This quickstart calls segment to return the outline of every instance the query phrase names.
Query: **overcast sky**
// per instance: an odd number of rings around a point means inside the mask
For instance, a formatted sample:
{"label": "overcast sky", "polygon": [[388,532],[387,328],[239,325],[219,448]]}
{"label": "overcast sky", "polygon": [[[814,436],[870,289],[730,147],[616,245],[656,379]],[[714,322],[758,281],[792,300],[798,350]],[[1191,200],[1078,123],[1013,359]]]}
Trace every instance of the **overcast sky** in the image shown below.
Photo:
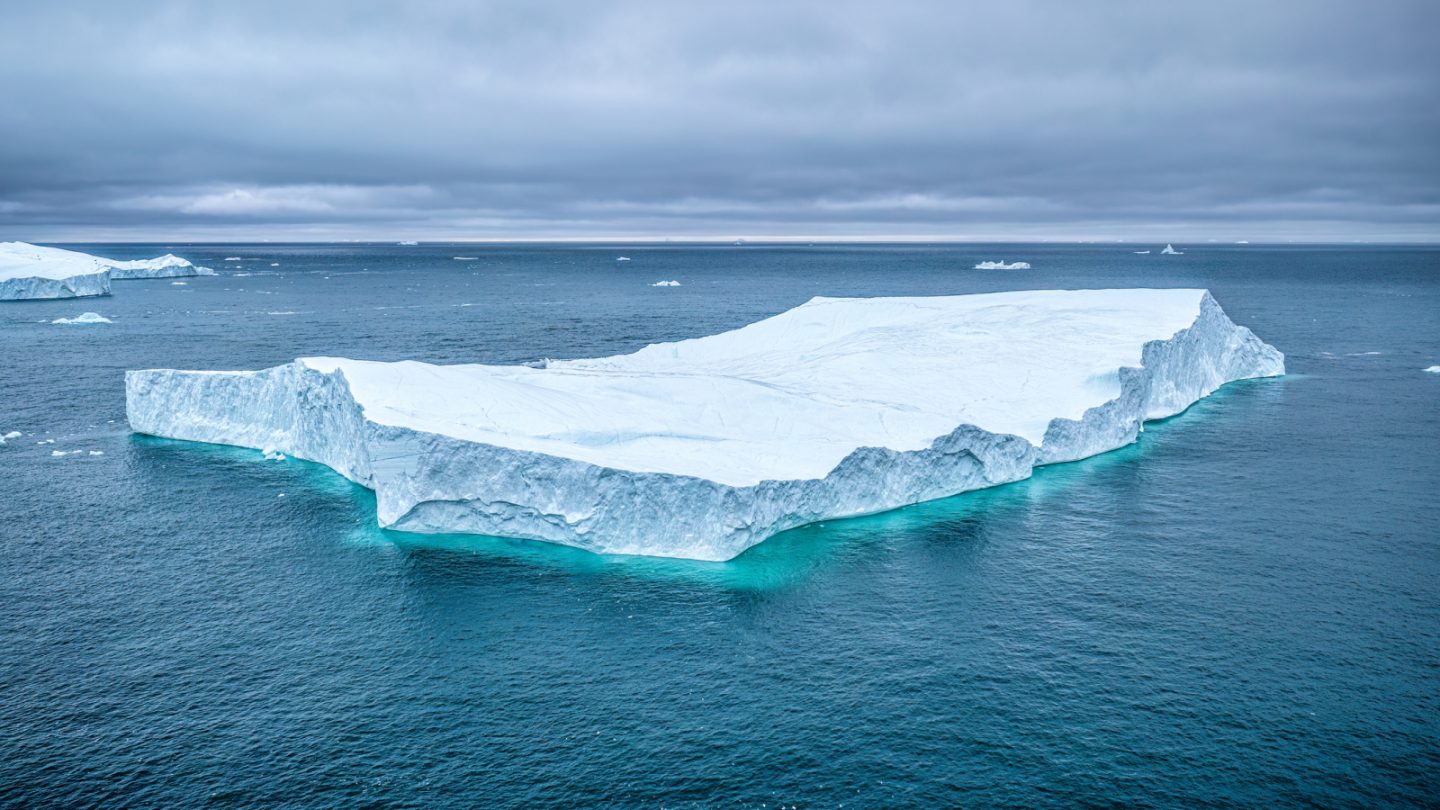
{"label": "overcast sky", "polygon": [[23,240],[631,237],[898,236],[980,239],[1440,240],[1440,3],[1433,0],[1279,0],[982,2],[515,2],[238,0],[229,4],[0,0],[0,238]]}

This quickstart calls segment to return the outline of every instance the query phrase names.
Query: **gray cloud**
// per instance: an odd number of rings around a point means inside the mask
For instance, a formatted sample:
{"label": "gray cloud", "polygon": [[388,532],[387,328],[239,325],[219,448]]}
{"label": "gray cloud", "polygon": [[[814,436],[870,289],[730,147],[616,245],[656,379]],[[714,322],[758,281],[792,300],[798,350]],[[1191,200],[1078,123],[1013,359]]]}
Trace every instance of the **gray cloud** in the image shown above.
{"label": "gray cloud", "polygon": [[46,5],[0,1],[0,238],[471,238],[609,235],[904,235],[967,238],[1164,237],[1440,239],[1440,50],[1433,47],[1440,6],[1427,0],[1212,2],[775,2],[681,3],[255,2],[211,8],[192,3],[74,2]]}

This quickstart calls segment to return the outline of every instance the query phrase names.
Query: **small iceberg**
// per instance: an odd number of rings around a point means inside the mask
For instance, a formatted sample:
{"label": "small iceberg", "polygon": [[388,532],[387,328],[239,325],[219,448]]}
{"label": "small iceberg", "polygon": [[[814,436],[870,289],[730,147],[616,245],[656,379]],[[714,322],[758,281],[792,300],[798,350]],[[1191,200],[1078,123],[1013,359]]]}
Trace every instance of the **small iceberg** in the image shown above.
{"label": "small iceberg", "polygon": [[682,284],[676,280],[663,280],[652,284],[649,286],[656,287],[678,287]]}
{"label": "small iceberg", "polygon": [[1133,252],[1137,255],[1147,255],[1152,252],[1149,250],[1142,250]]}
{"label": "small iceberg", "polygon": [[229,262],[238,262],[242,261],[242,257],[227,257],[222,261]]}
{"label": "small iceberg", "polygon": [[279,267],[281,263],[276,262],[270,264],[270,267]]}
{"label": "small iceberg", "polygon": [[984,261],[977,264],[974,269],[981,270],[1014,270],[1031,269],[1031,265],[1026,262],[1015,262],[1007,264],[1003,261],[998,262],[994,261]]}
{"label": "small iceberg", "polygon": [[111,320],[95,312],[86,312],[74,318],[58,318],[50,322],[53,324],[108,324],[113,322]]}
{"label": "small iceberg", "polygon": [[419,242],[410,240],[396,242],[397,246],[417,246]]}
{"label": "small iceberg", "polygon": [[1162,255],[1183,255],[1183,252],[1177,251],[1174,249],[1172,245],[1167,243],[1166,247],[1161,251],[1160,251]]}
{"label": "small iceberg", "polygon": [[174,281],[170,282],[171,286],[187,286],[189,282],[181,281]]}
{"label": "small iceberg", "polygon": [[209,268],[196,266],[187,260],[172,254],[151,259],[122,261],[106,259],[100,260],[110,267],[112,280],[132,280],[216,275],[215,271]]}
{"label": "small iceberg", "polygon": [[620,256],[615,260],[618,262],[627,262],[632,260],[628,257],[624,256]]}
{"label": "small iceberg", "polygon": [[1440,365],[1433,365],[1422,370],[1427,373],[1440,374]]}
{"label": "small iceberg", "polygon": [[455,260],[466,261],[473,261],[478,260],[478,257],[470,256],[456,256],[451,258]]}

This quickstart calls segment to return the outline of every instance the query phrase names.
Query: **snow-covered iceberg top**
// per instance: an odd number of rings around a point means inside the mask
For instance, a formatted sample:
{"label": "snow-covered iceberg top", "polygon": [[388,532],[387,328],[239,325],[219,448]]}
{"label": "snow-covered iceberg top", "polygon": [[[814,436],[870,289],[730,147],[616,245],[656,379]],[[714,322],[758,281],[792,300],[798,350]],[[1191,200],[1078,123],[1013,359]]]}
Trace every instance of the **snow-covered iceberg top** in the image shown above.
{"label": "snow-covered iceberg top", "polygon": [[1003,261],[983,261],[975,265],[975,269],[982,270],[1006,270],[1031,269],[1031,264],[1019,261],[1007,264]]}
{"label": "snow-covered iceberg top", "polygon": [[870,513],[1025,478],[1036,465],[1084,458],[1134,441],[1144,420],[1171,416],[1231,380],[1283,374],[1283,355],[1228,319],[1204,290],[1099,290],[1019,292],[935,298],[815,299],[797,308],[731,332],[602,359],[548,362],[541,367],[375,362],[318,356],[257,372],[129,371],[126,414],[136,432],[268,450],[323,463],[377,492],[377,519],[385,527],[418,532],[467,532],[539,539],[600,551],[724,560],[780,531],[817,520]]}
{"label": "snow-covered iceberg top", "polygon": [[85,253],[18,242],[0,242],[0,300],[50,299],[106,295],[110,294],[110,279],[108,266],[100,259]]}
{"label": "snow-covered iceberg top", "polygon": [[163,256],[151,259],[125,261],[106,259],[100,260],[111,267],[111,279],[116,280],[123,280],[217,275],[212,268],[194,266],[190,261],[172,254],[167,254]]}

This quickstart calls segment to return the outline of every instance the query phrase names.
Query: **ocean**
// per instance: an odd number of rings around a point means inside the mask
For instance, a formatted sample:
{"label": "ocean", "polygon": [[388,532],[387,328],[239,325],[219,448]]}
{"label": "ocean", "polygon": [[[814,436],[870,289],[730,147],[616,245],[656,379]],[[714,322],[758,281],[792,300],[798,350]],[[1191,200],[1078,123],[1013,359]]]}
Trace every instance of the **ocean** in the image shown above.
{"label": "ocean", "polygon": [[[68,246],[122,260],[172,252],[221,272],[214,278],[114,282],[114,297],[0,304],[0,434],[21,431],[0,452],[0,806],[930,807],[942,806],[1399,807],[1433,804],[1440,788],[1440,375],[1422,370],[1440,363],[1440,248],[1194,244],[1162,257],[1158,245],[124,245]],[[318,464],[265,460],[259,452],[134,436],[125,423],[123,371],[136,368],[257,369],[312,355],[502,363],[607,355],[737,327],[820,296],[944,295],[1022,288],[1206,287],[1232,318],[1287,354],[1287,377],[1232,384],[1118,452],[1041,470],[1030,480],[866,518],[825,522],[778,535],[726,564],[599,555],[522,540],[395,533],[375,528],[373,495]],[[1032,270],[972,270],[983,260],[1030,262]],[[92,310],[112,324],[53,324]]]}

